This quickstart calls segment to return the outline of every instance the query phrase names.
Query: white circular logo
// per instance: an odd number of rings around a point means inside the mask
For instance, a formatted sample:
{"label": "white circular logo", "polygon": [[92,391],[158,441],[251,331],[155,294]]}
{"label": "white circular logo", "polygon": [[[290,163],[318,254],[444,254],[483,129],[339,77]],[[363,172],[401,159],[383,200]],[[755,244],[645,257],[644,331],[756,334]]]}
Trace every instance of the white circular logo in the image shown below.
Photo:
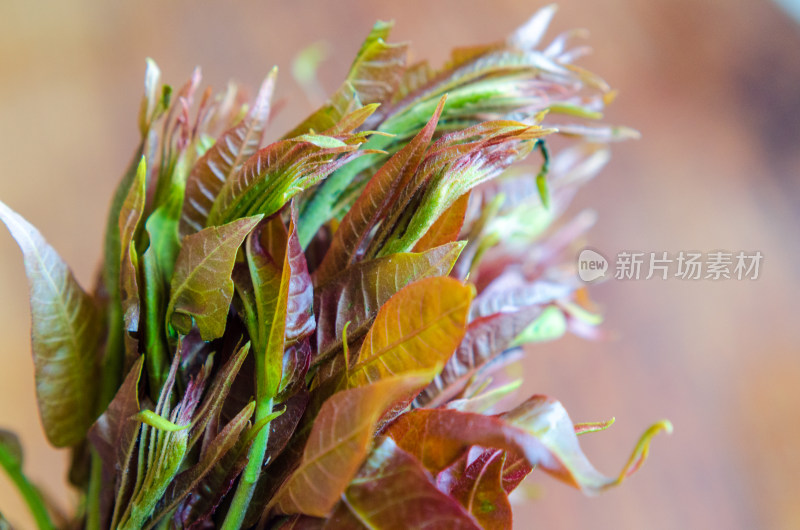
{"label": "white circular logo", "polygon": [[608,262],[604,256],[594,250],[588,249],[583,249],[578,256],[578,276],[583,281],[589,283],[605,277],[605,274],[608,268]]}

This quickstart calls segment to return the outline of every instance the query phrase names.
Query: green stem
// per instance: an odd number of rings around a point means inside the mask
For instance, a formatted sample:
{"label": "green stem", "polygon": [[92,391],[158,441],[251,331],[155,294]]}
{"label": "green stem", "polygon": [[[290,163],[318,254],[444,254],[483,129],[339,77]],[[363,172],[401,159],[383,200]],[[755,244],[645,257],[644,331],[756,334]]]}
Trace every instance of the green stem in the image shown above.
{"label": "green stem", "polygon": [[100,508],[99,503],[102,478],[102,462],[96,450],[92,447],[91,451],[90,474],[87,494],[86,515],[86,530],[100,530]]}
{"label": "green stem", "polygon": [[[231,504],[221,528],[223,530],[240,530],[245,517],[261,470],[269,438],[270,427],[267,425],[260,429],[248,453],[248,463],[241,477]],[[259,421],[271,415],[273,403],[270,398],[257,401],[255,416],[255,425],[258,425]],[[257,379],[265,379],[259,376],[265,372],[262,370],[257,372]]]}
{"label": "green stem", "polygon": [[[100,396],[95,413],[97,417],[104,411],[113,398],[120,384],[119,377],[122,371],[123,351],[123,334],[122,326],[123,318],[120,304],[112,300],[108,315],[109,333],[106,345],[106,355],[103,363]],[[100,494],[102,486],[102,462],[96,450],[92,447],[91,452],[89,481],[86,502],[87,513],[86,530],[100,530]]]}
{"label": "green stem", "polygon": [[[106,223],[106,234],[104,244],[104,277],[110,300],[108,313],[108,334],[102,368],[101,388],[95,415],[99,416],[106,408],[113,398],[122,380],[124,350],[123,319],[119,290],[120,260],[120,235],[118,222],[120,210],[135,177],[144,146],[142,140],[115,192]],[[89,487],[87,494],[87,529],[97,530],[99,526],[99,497],[102,484],[102,462],[92,450]]]}
{"label": "green stem", "polygon": [[166,368],[169,364],[167,350],[164,340],[162,324],[165,317],[162,310],[161,289],[159,288],[160,276],[155,256],[146,253],[143,258],[145,281],[146,286],[145,293],[145,349],[147,353],[145,359],[151,392],[152,395],[158,395],[164,382]]}
{"label": "green stem", "polygon": [[21,463],[4,447],[0,444],[0,465],[6,472],[19,491],[31,512],[36,522],[37,528],[49,530],[55,528],[50,518],[43,500],[37,490],[28,480],[23,473],[21,467]]}

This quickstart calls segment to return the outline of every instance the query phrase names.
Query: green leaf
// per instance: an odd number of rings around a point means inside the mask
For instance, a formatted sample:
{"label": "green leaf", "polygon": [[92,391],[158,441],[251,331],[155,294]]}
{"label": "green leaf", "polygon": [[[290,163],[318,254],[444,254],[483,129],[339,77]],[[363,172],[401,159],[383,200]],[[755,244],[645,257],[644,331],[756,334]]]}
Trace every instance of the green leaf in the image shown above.
{"label": "green leaf", "polygon": [[318,361],[324,360],[340,348],[345,324],[351,322],[347,337],[352,341],[362,337],[382,306],[401,289],[410,283],[421,279],[449,274],[463,247],[463,243],[451,243],[420,253],[402,253],[360,263],[342,272],[327,284],[317,289],[315,296],[315,305],[317,313],[317,341]]}
{"label": "green leaf", "polygon": [[263,216],[255,216],[234,221],[221,227],[210,227],[184,238],[182,247],[176,261],[175,270],[171,285],[170,302],[167,311],[167,319],[181,334],[186,334],[191,330],[193,318],[203,340],[208,341],[223,336],[229,307],[233,292],[232,271],[237,252],[244,239]]}
{"label": "green leaf", "polygon": [[257,381],[264,385],[260,393],[257,389],[257,396],[268,399],[276,395],[281,382],[286,329],[287,309],[291,271],[286,245],[294,234],[294,224],[290,228],[290,234],[283,236],[284,245],[278,244],[278,249],[269,255],[262,247],[258,237],[265,232],[274,232],[274,228],[284,230],[280,216],[275,216],[266,222],[265,230],[255,232],[248,237],[246,249],[247,259],[254,295],[257,318],[257,328],[250,333],[255,332],[256,348],[255,354],[260,358],[257,364],[265,372],[257,377]]}
{"label": "green leaf", "polygon": [[170,194],[165,203],[161,205],[150,215],[144,225],[149,237],[149,245],[143,256],[145,307],[145,331],[144,336],[147,370],[152,390],[154,394],[160,390],[169,361],[167,332],[165,325],[170,283],[180,245],[178,230],[178,223],[182,198],[180,189],[176,188]]}
{"label": "green leaf", "polygon": [[271,113],[270,101],[274,91],[277,68],[273,69],[262,84],[253,106],[248,115],[242,122],[224,132],[209,150],[196,162],[187,179],[185,197],[181,216],[180,231],[184,235],[199,231],[205,227],[208,214],[215,200],[227,180],[239,171],[246,160],[258,151]]}
{"label": "green leaf", "polygon": [[317,147],[325,149],[326,148],[344,148],[348,145],[346,143],[336,138],[319,134],[304,134],[294,138],[294,141],[307,142]]}
{"label": "green leaf", "polygon": [[119,494],[111,528],[140,529],[150,517],[172,481],[180,469],[188,450],[189,429],[190,420],[205,385],[208,373],[206,365],[201,369],[197,377],[189,381],[183,397],[171,412],[173,402],[173,393],[180,357],[176,354],[154,410],[147,414],[134,416],[137,420],[146,419],[153,427],[145,424],[140,431],[139,444],[139,456],[136,482],[129,502],[122,502]]}
{"label": "green leaf", "polygon": [[366,104],[385,102],[398,85],[404,71],[407,44],[389,44],[385,42],[393,23],[377,22],[363,43],[349,71],[345,81],[325,105],[313,113],[285,137],[291,137],[306,133],[311,130],[322,131],[331,128],[347,114]]}
{"label": "green leaf", "polygon": [[518,122],[500,120],[484,123],[446,135],[435,142],[417,172],[411,184],[403,189],[403,194],[394,206],[396,212],[394,219],[399,219],[414,197],[418,197],[412,215],[406,215],[405,222],[386,226],[392,231],[387,243],[380,250],[380,255],[410,250],[444,212],[460,197],[476,186],[497,176],[512,163],[524,159],[534,147],[534,140],[554,131]]}
{"label": "green leaf", "polygon": [[56,447],[66,447],[80,443],[95,418],[94,409],[98,386],[96,375],[96,355],[101,332],[101,320],[94,302],[82,289],[67,266],[36,229],[15,212],[0,201],[0,219],[6,224],[22,251],[30,289],[32,328],[32,347],[36,372],[36,390],[42,422],[49,441]]}
{"label": "green leaf", "polygon": [[150,426],[159,431],[166,432],[175,432],[184,430],[189,428],[190,424],[182,425],[178,425],[167,419],[157,414],[150,410],[144,409],[139,412],[135,415],[135,419],[140,422]]}
{"label": "green leaf", "polygon": [[370,108],[373,112],[376,106],[364,106],[358,98],[355,90],[350,82],[345,81],[323,106],[315,111],[296,127],[284,136],[284,139],[292,138],[313,131],[326,131],[331,129],[337,125],[345,116],[363,108]]}
{"label": "green leaf", "polygon": [[[375,384],[343,391],[335,394],[325,402],[315,420],[299,466],[274,497],[272,503],[282,513],[305,513],[310,515],[327,516],[358,470],[368,453],[375,427],[383,414],[397,401],[405,398],[420,388],[433,377],[431,371],[380,380]],[[309,487],[313,488],[313,495],[309,495]]]}
{"label": "green leaf", "polygon": [[372,326],[366,336],[353,366],[348,369],[347,382],[349,387],[364,386],[393,375],[420,370],[437,369],[445,363],[463,338],[469,307],[473,294],[473,289],[451,278],[436,277],[417,281],[403,288],[382,306]]}

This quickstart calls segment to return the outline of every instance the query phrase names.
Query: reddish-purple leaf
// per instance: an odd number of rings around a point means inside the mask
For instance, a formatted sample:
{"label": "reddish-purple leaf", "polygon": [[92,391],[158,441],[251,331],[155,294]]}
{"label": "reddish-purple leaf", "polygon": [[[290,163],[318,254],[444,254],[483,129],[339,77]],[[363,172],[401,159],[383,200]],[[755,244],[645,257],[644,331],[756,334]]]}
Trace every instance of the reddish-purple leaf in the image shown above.
{"label": "reddish-purple leaf", "polygon": [[309,337],[286,347],[284,351],[281,381],[279,388],[278,400],[282,401],[299,392],[305,390],[306,384],[305,379],[311,364],[313,353]]}
{"label": "reddish-purple leaf", "polygon": [[270,463],[283,451],[291,439],[305,411],[309,398],[308,392],[302,390],[281,403],[273,407],[273,412],[283,410],[282,414],[270,422],[270,434],[264,460],[265,462]]}
{"label": "reddish-purple leaf", "polygon": [[104,413],[99,417],[89,430],[88,437],[104,463],[104,469],[113,476],[122,472],[130,455],[131,448],[134,443],[139,424],[131,419],[140,409],[138,394],[138,386],[142,370],[144,356],[138,359],[118,390],[115,396]]}
{"label": "reddish-purple leaf", "polygon": [[388,160],[369,181],[334,233],[332,244],[319,267],[315,272],[315,284],[322,285],[351,265],[359,258],[358,254],[374,226],[386,213],[400,191],[412,178],[431,140],[446,98],[442,98],[436,110],[425,127],[402,149]]}
{"label": "reddish-purple leaf", "polygon": [[319,288],[315,294],[315,304],[317,315],[317,343],[318,359],[325,359],[341,347],[343,327],[349,321],[348,338],[352,341],[363,336],[380,308],[396,293],[411,282],[426,278],[447,275],[464,245],[460,243],[451,243],[420,253],[404,253],[359,263],[335,277],[326,285]]}
{"label": "reddish-purple leaf", "polygon": [[315,321],[313,307],[314,296],[311,278],[303,251],[300,245],[296,228],[297,222],[297,213],[292,202],[291,213],[292,218],[285,253],[287,257],[286,264],[290,271],[287,302],[285,336],[287,344],[293,344],[309,336],[315,330]]}
{"label": "reddish-purple leaf", "polygon": [[442,529],[462,529],[477,530],[481,527],[456,500],[437,489],[430,475],[414,457],[401,449],[390,439],[385,439],[375,448],[348,487],[332,515],[323,528],[332,530],[344,529],[379,528],[387,530],[405,530],[411,528]]}
{"label": "reddish-purple leaf", "polygon": [[380,418],[393,403],[412,394],[427,383],[434,373],[430,372],[406,375],[382,380],[372,385],[350,389],[335,394],[325,402],[314,422],[299,466],[283,485],[273,499],[273,504],[280,512],[289,514],[300,513],[317,516],[327,516],[355,474],[368,453],[375,427]]}
{"label": "reddish-purple leaf", "polygon": [[638,468],[646,458],[651,438],[661,430],[672,430],[668,422],[661,422],[649,428],[641,438],[628,463],[617,477],[605,477],[594,468],[580,449],[572,422],[559,402],[543,396],[535,396],[522,405],[498,418],[444,409],[417,409],[401,416],[386,429],[385,433],[392,437],[400,447],[418,457],[429,471],[437,473],[451,464],[473,445],[523,453],[531,465],[538,466],[557,478],[588,493],[596,493],[618,484]]}
{"label": "reddish-purple leaf", "polygon": [[458,501],[485,529],[511,529],[512,517],[511,507],[506,492],[503,487],[503,471],[507,453],[502,450],[481,451],[473,460],[466,454],[437,476],[437,487]]}
{"label": "reddish-purple leaf", "polygon": [[144,357],[142,356],[135,363],[105,411],[92,426],[88,433],[88,439],[97,451],[103,463],[103,476],[105,484],[116,485],[103,491],[101,497],[101,518],[107,525],[110,514],[111,504],[116,491],[127,489],[129,481],[133,480],[131,468],[131,459],[135,447],[140,424],[132,418],[140,411],[138,392],[138,386],[141,375]]}
{"label": "reddish-purple leaf", "polygon": [[185,195],[180,224],[180,231],[183,236],[198,231],[205,227],[209,211],[225,182],[239,171],[244,162],[258,151],[271,111],[270,102],[274,89],[277,70],[273,69],[263,83],[247,117],[238,124],[224,132],[209,149],[195,164],[187,178]]}
{"label": "reddish-purple leaf", "polygon": [[203,434],[209,422],[217,420],[235,379],[250,350],[250,344],[248,343],[235,352],[216,374],[206,395],[196,412],[193,419],[188,447],[191,448]]}
{"label": "reddish-purple leaf", "polygon": [[517,311],[496,314],[475,320],[469,324],[463,339],[454,353],[449,359],[441,372],[416,400],[416,406],[436,407],[457,396],[471,377],[482,367],[504,352],[524,329],[542,313],[542,306],[531,306]]}

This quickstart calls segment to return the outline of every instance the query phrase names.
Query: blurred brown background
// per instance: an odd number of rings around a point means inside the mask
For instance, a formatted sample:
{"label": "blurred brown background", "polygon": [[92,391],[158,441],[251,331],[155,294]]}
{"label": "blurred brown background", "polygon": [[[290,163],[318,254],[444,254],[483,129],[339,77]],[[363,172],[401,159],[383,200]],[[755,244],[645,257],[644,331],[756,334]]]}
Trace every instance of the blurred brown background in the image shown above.
{"label": "blurred brown background", "polygon": [[[536,501],[517,506],[517,528],[688,529],[800,528],[800,457],[796,449],[800,428],[800,326],[796,321],[800,250],[796,229],[800,216],[800,27],[770,2],[751,0],[563,0],[550,35],[570,27],[589,27],[595,53],[581,63],[604,76],[621,93],[606,118],[640,129],[644,139],[616,146],[613,163],[579,196],[578,206],[592,206],[601,217],[590,237],[591,244],[611,257],[619,250],[666,251],[759,250],[765,255],[758,281],[610,281],[592,291],[607,315],[606,325],[618,338],[599,345],[572,338],[534,348],[525,364],[530,389],[561,399],[576,422],[617,417],[612,430],[582,439],[585,450],[601,470],[613,474],[623,465],[635,440],[650,421],[671,418],[676,433],[655,439],[649,463],[625,485],[600,497],[591,499],[545,476],[534,474]],[[254,86],[274,63],[282,69],[278,96],[288,100],[272,130],[275,135],[312,109],[290,76],[293,54],[314,41],[327,41],[331,55],[320,71],[327,90],[335,87],[374,19],[396,19],[394,39],[413,41],[414,54],[440,64],[453,46],[501,39],[542,5],[533,1],[436,1],[370,2],[164,1],[31,2],[7,0],[0,3],[0,198],[32,221],[72,266],[82,284],[90,285],[97,266],[108,200],[137,140],[136,120],[146,56],[156,58],[168,83],[181,83],[199,63],[208,83],[221,89],[229,76]],[[0,234],[0,426],[18,431],[27,450],[26,472],[65,508],[75,501],[63,486],[67,455],[47,447],[37,418],[29,350],[27,289],[19,250],[4,230]],[[0,510],[21,529],[33,524],[4,476],[0,480]]]}

